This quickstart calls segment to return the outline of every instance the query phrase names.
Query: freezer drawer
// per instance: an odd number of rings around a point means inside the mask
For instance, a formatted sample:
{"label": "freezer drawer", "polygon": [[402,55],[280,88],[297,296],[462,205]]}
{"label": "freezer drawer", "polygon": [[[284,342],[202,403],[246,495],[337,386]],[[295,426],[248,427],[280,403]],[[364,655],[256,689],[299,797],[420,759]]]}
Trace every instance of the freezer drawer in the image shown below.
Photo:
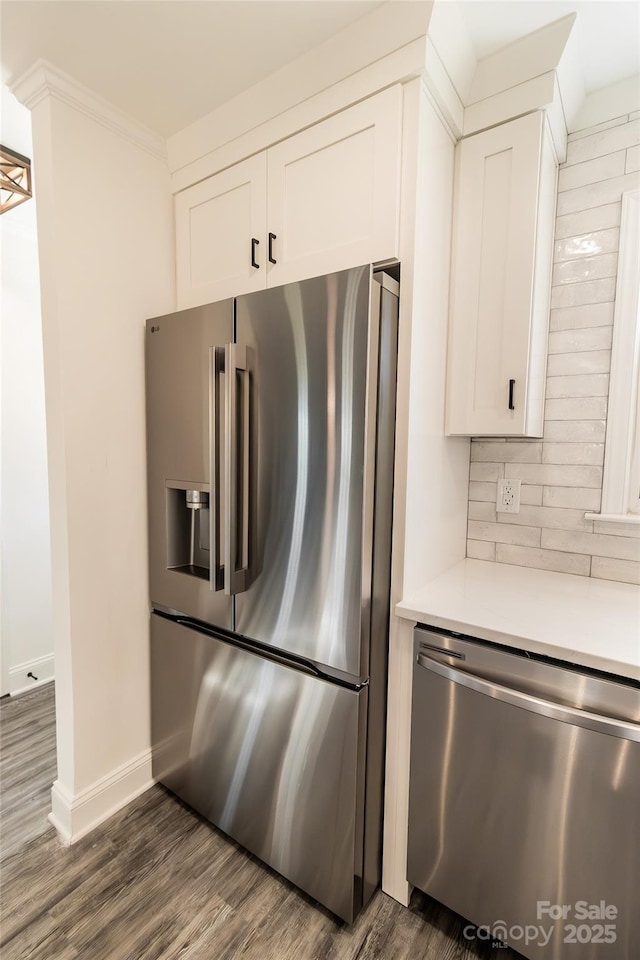
{"label": "freezer drawer", "polygon": [[153,614],[151,637],[153,776],[242,845],[345,920],[351,921],[361,893],[362,851],[356,840],[362,822],[364,746],[367,690],[355,691],[330,683]]}
{"label": "freezer drawer", "polygon": [[[410,785],[408,880],[473,923],[492,930],[510,945],[526,957],[552,960],[630,960],[636,957],[640,934],[637,892],[640,887],[640,726],[640,689],[512,656],[487,647],[417,630],[415,634]],[[617,709],[605,714],[602,707],[617,687]],[[546,693],[534,694],[532,676]],[[583,915],[593,905],[598,905],[599,914]]]}

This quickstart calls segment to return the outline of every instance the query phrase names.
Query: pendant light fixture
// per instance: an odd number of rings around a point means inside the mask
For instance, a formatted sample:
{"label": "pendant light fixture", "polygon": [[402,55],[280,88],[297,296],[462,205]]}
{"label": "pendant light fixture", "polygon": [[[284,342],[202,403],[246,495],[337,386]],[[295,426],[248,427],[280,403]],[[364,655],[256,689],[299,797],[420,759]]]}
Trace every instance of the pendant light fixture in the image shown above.
{"label": "pendant light fixture", "polygon": [[1,214],[23,202],[32,196],[31,172],[31,161],[17,152],[11,150],[0,144],[0,214]]}

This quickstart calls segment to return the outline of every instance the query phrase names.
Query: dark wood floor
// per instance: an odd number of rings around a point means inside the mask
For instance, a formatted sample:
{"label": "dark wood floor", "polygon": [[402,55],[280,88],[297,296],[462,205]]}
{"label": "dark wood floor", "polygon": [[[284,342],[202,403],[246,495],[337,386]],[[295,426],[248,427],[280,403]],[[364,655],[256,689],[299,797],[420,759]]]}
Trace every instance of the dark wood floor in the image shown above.
{"label": "dark wood floor", "polygon": [[464,921],[416,890],[408,910],[379,891],[352,927],[343,924],[204,821],[158,785],[69,849],[63,846],[46,818],[50,808],[50,788],[55,775],[54,689],[52,684],[21,697],[2,701],[0,713],[2,728],[2,816],[0,829],[2,882],[0,955],[3,960],[263,960],[483,960],[519,960],[510,949],[492,950],[490,944],[463,938]]}

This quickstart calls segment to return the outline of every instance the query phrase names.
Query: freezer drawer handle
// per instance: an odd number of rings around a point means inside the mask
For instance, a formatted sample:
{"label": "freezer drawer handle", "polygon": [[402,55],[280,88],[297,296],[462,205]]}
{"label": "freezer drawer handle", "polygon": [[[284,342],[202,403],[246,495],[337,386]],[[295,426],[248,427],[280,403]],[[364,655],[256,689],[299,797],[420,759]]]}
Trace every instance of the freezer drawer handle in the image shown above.
{"label": "freezer drawer handle", "polygon": [[[226,400],[225,445],[225,476],[226,480],[224,558],[224,592],[229,595],[243,592],[248,584],[249,553],[250,429],[250,373],[247,361],[250,350],[236,343],[230,343],[225,346]],[[238,380],[242,381],[242,395],[240,401],[242,420],[242,429],[240,433],[238,421]],[[239,467],[239,448],[241,447],[242,460]]]}
{"label": "freezer drawer handle", "polygon": [[475,675],[467,673],[448,665],[442,664],[423,654],[417,654],[417,664],[444,678],[499,701],[504,702],[537,714],[615,737],[640,742],[640,725],[603,716],[565,705],[545,700],[519,690],[513,689]]}
{"label": "freezer drawer handle", "polygon": [[256,251],[259,244],[259,240],[255,238],[251,238],[251,266],[257,269],[261,268],[260,267],[256,260]]}
{"label": "freezer drawer handle", "polygon": [[210,347],[209,356],[210,422],[209,426],[210,508],[209,512],[210,532],[210,567],[209,576],[210,590],[215,591],[222,589],[224,585],[224,569],[221,564],[220,551],[221,496],[221,439],[222,401],[220,375],[225,372],[225,353],[223,347]]}

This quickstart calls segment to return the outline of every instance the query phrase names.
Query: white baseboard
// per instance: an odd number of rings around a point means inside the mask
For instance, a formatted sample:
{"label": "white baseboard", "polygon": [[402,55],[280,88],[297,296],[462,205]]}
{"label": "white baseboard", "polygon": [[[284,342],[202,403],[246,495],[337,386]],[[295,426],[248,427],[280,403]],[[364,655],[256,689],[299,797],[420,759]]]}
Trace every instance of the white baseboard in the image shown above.
{"label": "white baseboard", "polygon": [[[22,663],[9,669],[9,692],[12,696],[37,687],[54,679],[54,653]],[[31,678],[26,675],[31,672],[36,676],[37,680]]]}
{"label": "white baseboard", "polygon": [[52,801],[52,809],[49,819],[66,845],[73,844],[153,785],[151,769],[151,750],[146,750],[85,789],[73,795],[58,779],[54,782],[51,793]]}

